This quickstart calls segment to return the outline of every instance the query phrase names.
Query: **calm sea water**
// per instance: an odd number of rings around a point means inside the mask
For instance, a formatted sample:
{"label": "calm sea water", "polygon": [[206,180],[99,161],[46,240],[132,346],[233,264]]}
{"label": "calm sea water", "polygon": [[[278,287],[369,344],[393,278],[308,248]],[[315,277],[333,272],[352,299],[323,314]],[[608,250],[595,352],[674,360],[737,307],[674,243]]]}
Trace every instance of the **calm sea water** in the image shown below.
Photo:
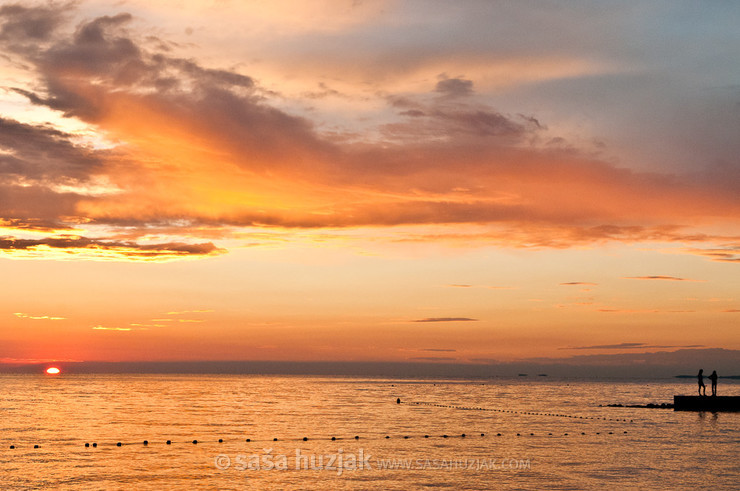
{"label": "calm sea water", "polygon": [[[640,404],[672,401],[673,394],[694,394],[694,380],[596,382],[539,378],[489,379],[484,381],[363,379],[330,377],[119,375],[0,375],[0,489],[180,489],[196,487],[210,489],[590,489],[594,488],[709,489],[737,489],[740,478],[740,413],[687,413],[661,409],[598,407],[607,403]],[[740,395],[740,384],[720,380],[720,395]]]}

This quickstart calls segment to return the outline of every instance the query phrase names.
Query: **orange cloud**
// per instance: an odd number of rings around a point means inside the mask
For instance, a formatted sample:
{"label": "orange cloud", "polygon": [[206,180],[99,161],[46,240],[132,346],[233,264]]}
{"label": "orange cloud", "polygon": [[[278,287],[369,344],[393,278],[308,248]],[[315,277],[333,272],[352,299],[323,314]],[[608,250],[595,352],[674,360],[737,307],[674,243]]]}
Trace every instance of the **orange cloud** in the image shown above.
{"label": "orange cloud", "polygon": [[[736,232],[740,197],[710,175],[702,179],[621,169],[596,157],[544,139],[544,125],[532,116],[507,114],[468,98],[474,86],[470,79],[442,77],[425,95],[388,96],[388,105],[397,112],[396,120],[376,128],[380,138],[342,138],[321,131],[315,123],[277,109],[254,78],[234,71],[211,69],[146,44],[125,28],[132,19],[128,13],[82,22],[71,37],[56,31],[52,22],[39,52],[22,43],[8,47],[40,70],[46,85],[41,92],[18,89],[29,101],[83,121],[118,145],[112,149],[98,150],[74,143],[71,134],[5,120],[12,132],[0,139],[0,145],[14,154],[10,172],[0,173],[0,185],[12,199],[0,202],[0,219],[27,227],[36,222],[60,229],[75,224],[109,227],[137,237],[125,242],[104,238],[48,238],[32,243],[14,236],[2,238],[1,249],[14,255],[65,251],[125,259],[154,260],[207,256],[223,252],[217,245],[186,240],[146,245],[139,240],[147,226],[164,227],[190,235],[200,226],[225,235],[240,227],[295,228],[422,226],[439,227],[431,234],[407,234],[406,241],[460,240],[517,247],[562,247],[610,241],[660,241],[706,243],[717,239],[696,230],[723,225]],[[735,261],[736,250],[708,249],[700,253],[717,261]],[[44,166],[39,156],[43,149],[56,152],[55,165]],[[86,193],[92,182],[108,182],[110,192]],[[448,235],[442,226],[456,224],[457,232]],[[489,227],[486,233],[469,232],[478,226]]]}

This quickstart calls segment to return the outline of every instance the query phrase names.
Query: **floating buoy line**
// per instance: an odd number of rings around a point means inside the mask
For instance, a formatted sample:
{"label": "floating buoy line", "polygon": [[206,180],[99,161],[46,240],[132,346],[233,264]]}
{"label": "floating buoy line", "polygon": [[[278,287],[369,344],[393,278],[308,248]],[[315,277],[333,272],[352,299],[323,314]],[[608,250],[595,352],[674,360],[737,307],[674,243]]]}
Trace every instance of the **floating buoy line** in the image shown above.
{"label": "floating buoy line", "polygon": [[572,415],[557,413],[551,413],[532,411],[522,411],[493,408],[489,408],[473,406],[463,406],[451,404],[441,404],[429,402],[417,401],[401,401],[399,397],[396,404],[403,404],[444,408],[475,411],[485,411],[511,414],[530,415],[553,417],[574,419],[619,422],[626,422],[633,423],[633,420],[613,418],[586,416]]}
{"label": "floating buoy line", "polygon": [[[627,431],[572,432],[555,433],[551,432],[527,433],[520,432],[504,433],[500,432],[487,434],[483,432],[471,434],[466,433],[452,434],[435,434],[413,435],[409,434],[390,436],[392,435],[365,437],[357,435],[346,437],[311,437],[259,439],[250,438],[229,440],[229,442],[255,443],[278,442],[338,441],[365,441],[399,439],[405,440],[414,439],[423,439],[476,438],[513,436],[518,437],[527,436],[532,437],[543,436],[552,437],[576,435],[606,435],[627,434]],[[395,404],[402,404],[475,411],[485,411],[509,414],[531,415],[586,420],[633,423],[633,420],[587,416],[572,415],[531,411],[522,411],[472,406],[465,406],[450,404],[442,404],[420,401],[402,401],[399,397]],[[93,442],[77,443],[69,442],[54,444],[48,446],[83,446],[87,448],[134,446],[132,445],[147,446],[159,444],[165,445],[182,444],[196,445],[201,444],[222,444],[227,441],[223,438],[215,440],[200,440],[196,439],[179,441],[171,440],[157,442],[146,440],[134,442],[111,442],[103,443]],[[11,444],[7,448],[12,449],[31,448],[30,444],[26,446]],[[38,444],[33,444],[32,449],[38,449],[42,447]]]}
{"label": "floating buoy line", "polygon": [[[576,435],[610,435],[627,434],[627,431],[602,431],[600,432],[567,432],[559,433],[547,432],[533,433],[512,432],[504,433],[500,432],[494,433],[477,433],[423,434],[390,435],[367,437],[361,437],[357,435],[349,437],[328,437],[314,438],[304,437],[294,438],[238,439],[227,440],[223,438],[215,440],[179,440],[153,441],[147,440],[132,442],[96,442],[48,444],[48,447],[65,446],[78,446],[86,448],[115,447],[132,446],[136,445],[149,447],[155,445],[168,445],[183,444],[192,445],[234,443],[239,442],[247,444],[252,443],[283,442],[334,441],[372,441],[397,439],[404,440],[464,439],[513,436],[520,437],[540,437],[545,436],[552,437]],[[31,448],[32,445],[9,445],[9,449]],[[42,447],[38,444],[34,444],[32,448],[38,449]]]}

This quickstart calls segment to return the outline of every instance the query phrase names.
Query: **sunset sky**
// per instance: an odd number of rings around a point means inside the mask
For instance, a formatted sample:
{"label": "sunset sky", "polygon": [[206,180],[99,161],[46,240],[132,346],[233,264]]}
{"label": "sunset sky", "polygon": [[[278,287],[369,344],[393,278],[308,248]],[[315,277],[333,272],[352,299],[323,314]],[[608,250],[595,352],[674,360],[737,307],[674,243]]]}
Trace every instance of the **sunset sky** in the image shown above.
{"label": "sunset sky", "polygon": [[238,360],[430,361],[471,363],[699,348],[740,348],[740,3],[673,1],[576,2],[404,1],[202,1],[84,0],[77,2],[0,1],[0,364],[49,361]]}

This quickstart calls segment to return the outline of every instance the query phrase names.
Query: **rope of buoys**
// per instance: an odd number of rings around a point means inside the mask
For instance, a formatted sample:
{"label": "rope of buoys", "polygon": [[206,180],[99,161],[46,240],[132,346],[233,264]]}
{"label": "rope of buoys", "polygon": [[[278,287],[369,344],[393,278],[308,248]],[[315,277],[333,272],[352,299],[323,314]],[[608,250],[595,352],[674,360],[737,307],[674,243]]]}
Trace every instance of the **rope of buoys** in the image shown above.
{"label": "rope of buoys", "polygon": [[[145,440],[136,442],[122,442],[108,443],[88,442],[84,443],[84,448],[97,448],[100,446],[114,446],[118,447],[140,445],[150,447],[159,443],[155,441]],[[257,439],[247,438],[243,441],[247,443],[262,443],[278,441],[289,442],[306,442],[310,440],[317,441],[322,439],[313,437],[285,438],[276,438],[269,439]],[[416,439],[422,438],[427,439],[435,438],[435,435],[426,434],[422,435],[414,435],[404,434],[394,437],[387,435],[380,437],[362,437],[363,440],[373,441],[374,440],[398,438],[403,440]],[[199,440],[195,439],[188,441],[179,441],[167,440],[161,443],[167,445],[171,445],[179,443],[190,443],[194,445],[202,444],[217,443],[221,444],[228,442],[223,437],[216,440]],[[469,433],[449,434],[445,433],[436,435],[436,438],[447,439],[453,438],[468,439],[473,436]],[[356,435],[351,437],[339,437],[333,436],[327,439],[331,441],[340,441],[353,440],[357,441],[361,439],[360,435]],[[537,434],[533,432],[529,432],[528,436],[559,436],[550,432]],[[58,446],[62,445],[67,446],[79,445],[79,443],[66,442],[53,446]],[[12,450],[21,448],[23,447],[12,443],[8,448]],[[518,432],[513,435],[519,437],[528,435]],[[615,431],[603,432],[603,434],[614,435]],[[501,437],[505,435],[498,431],[494,436]],[[480,432],[480,438],[486,438],[486,433]],[[39,444],[34,444],[32,448],[37,449],[41,448]],[[602,432],[595,432],[591,435],[597,435],[601,436]],[[239,439],[229,440],[232,442],[242,441]],[[587,432],[580,432],[581,435],[587,435]],[[567,436],[570,434],[566,432],[562,436]],[[622,433],[627,434],[627,430]]]}
{"label": "rope of buoys", "polygon": [[404,404],[454,409],[461,410],[484,411],[504,413],[543,416],[576,419],[598,420],[616,422],[627,422],[632,423],[635,421],[624,419],[574,415],[570,415],[555,413],[551,413],[527,411],[521,411],[495,408],[473,407],[445,404],[441,404],[419,401],[402,402],[399,397],[397,404]]}

